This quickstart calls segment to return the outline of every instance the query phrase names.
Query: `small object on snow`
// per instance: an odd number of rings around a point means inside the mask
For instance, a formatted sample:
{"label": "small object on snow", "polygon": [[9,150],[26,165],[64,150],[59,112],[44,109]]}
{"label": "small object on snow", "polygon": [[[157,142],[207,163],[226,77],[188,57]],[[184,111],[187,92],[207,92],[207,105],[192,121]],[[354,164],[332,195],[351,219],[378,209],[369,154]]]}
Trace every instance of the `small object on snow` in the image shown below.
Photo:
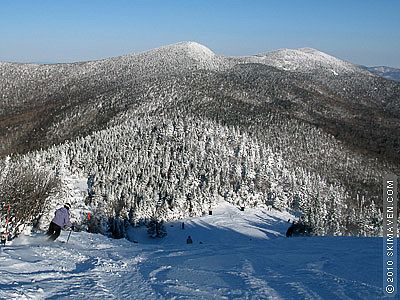
{"label": "small object on snow", "polygon": [[212,210],[209,210],[209,215],[212,215]]}
{"label": "small object on snow", "polygon": [[192,236],[188,236],[187,240],[186,241],[187,244],[192,244],[193,242],[192,238],[190,237]]}
{"label": "small object on snow", "polygon": [[185,225],[184,221],[183,223],[182,221],[181,228],[182,229],[184,229]]}
{"label": "small object on snow", "polygon": [[287,229],[286,233],[286,237],[292,237],[293,233],[293,226],[291,226]]}
{"label": "small object on snow", "polygon": [[293,222],[289,228],[288,228],[286,233],[286,237],[299,236],[311,236],[313,233],[313,228],[309,225],[302,222],[295,223],[294,220]]}
{"label": "small object on snow", "polygon": [[6,235],[4,234],[1,235],[0,243],[4,246],[5,246],[7,239]]}

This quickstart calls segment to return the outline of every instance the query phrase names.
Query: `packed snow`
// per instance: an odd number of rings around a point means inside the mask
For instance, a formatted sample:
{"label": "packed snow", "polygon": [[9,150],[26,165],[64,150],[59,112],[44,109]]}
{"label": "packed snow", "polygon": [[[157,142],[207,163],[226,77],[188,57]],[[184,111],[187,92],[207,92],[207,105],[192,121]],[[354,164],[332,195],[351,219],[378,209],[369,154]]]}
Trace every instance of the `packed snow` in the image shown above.
{"label": "packed snow", "polygon": [[[221,203],[210,215],[168,223],[167,228],[168,235],[162,239],[150,239],[143,228],[134,228],[128,232],[130,241],[123,239],[115,240],[102,235],[91,234],[84,232],[72,232],[67,244],[69,232],[65,230],[56,242],[47,242],[43,233],[35,233],[20,236],[2,248],[0,255],[0,299],[241,299],[381,299],[381,252],[382,243],[380,238],[326,237],[286,238],[284,235],[292,215],[265,208],[240,210],[228,203]],[[186,239],[190,234],[194,244],[186,244]]]}

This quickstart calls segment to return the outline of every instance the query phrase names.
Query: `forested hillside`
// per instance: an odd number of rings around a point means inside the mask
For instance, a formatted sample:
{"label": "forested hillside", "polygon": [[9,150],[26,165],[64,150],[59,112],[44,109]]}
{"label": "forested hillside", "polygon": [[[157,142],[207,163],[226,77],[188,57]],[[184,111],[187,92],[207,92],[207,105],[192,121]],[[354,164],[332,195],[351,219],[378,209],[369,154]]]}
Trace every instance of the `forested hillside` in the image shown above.
{"label": "forested hillside", "polygon": [[[104,223],[119,224],[121,228],[128,224],[139,225],[152,220],[160,221],[202,215],[223,199],[241,207],[269,205],[276,209],[298,211],[315,229],[317,235],[375,235],[381,232],[381,178],[386,171],[399,174],[400,124],[400,84],[377,77],[350,63],[341,61],[314,49],[282,50],[249,57],[223,57],[196,43],[181,43],[139,54],[92,62],[60,65],[0,64],[0,170],[0,191],[5,203],[15,203],[14,225],[37,224],[51,213],[54,203],[72,202],[83,214],[73,216],[80,222],[86,222],[84,212],[93,212],[95,229],[101,231]],[[69,178],[76,176],[87,182],[87,192],[81,199],[71,198]],[[36,198],[38,206],[26,219],[20,212],[26,203],[34,203]],[[18,192],[27,182],[33,187],[17,197]]]}

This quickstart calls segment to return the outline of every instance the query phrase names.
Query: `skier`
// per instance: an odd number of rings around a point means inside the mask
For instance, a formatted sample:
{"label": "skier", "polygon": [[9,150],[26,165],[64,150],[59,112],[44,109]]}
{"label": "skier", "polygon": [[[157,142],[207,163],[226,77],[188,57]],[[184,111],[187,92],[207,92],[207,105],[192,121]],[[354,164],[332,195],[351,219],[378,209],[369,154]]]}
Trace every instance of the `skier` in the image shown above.
{"label": "skier", "polygon": [[62,207],[56,210],[55,215],[50,224],[47,234],[49,237],[48,239],[53,241],[57,239],[61,233],[61,229],[66,226],[71,228],[73,231],[73,227],[70,221],[69,216],[69,209],[71,208],[71,204],[67,203],[65,203],[64,207]]}
{"label": "skier", "polygon": [[291,226],[287,229],[286,236],[287,237],[292,237],[293,233],[293,226]]}
{"label": "skier", "polygon": [[192,244],[193,242],[191,238],[191,236],[188,236],[186,243],[188,244]]}
{"label": "skier", "polygon": [[295,225],[295,221],[293,221],[291,225],[287,230],[286,235],[286,237],[292,237],[293,235],[293,233]]}
{"label": "skier", "polygon": [[181,227],[181,229],[184,229],[185,228],[185,224],[186,223],[182,222]]}
{"label": "skier", "polygon": [[5,233],[2,232],[1,234],[0,243],[1,245],[5,246],[7,239]]}

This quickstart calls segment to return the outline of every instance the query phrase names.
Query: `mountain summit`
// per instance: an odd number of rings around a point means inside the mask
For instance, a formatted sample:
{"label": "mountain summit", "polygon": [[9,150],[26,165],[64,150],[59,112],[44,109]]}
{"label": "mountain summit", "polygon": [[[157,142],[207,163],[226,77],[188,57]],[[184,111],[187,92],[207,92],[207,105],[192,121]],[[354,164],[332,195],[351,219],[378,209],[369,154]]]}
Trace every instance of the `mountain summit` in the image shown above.
{"label": "mountain summit", "polygon": [[318,50],[311,48],[302,48],[298,49],[281,49],[256,56],[260,58],[262,63],[276,67],[283,70],[305,72],[323,70],[331,72],[335,75],[350,73],[359,72],[360,68],[352,64],[336,58]]}
{"label": "mountain summit", "polygon": [[148,51],[137,54],[133,54],[126,56],[130,59],[139,64],[144,62],[148,63],[154,61],[154,62],[168,64],[168,68],[179,68],[194,67],[210,69],[214,69],[218,67],[218,61],[215,54],[207,47],[195,42],[182,42],[174,44],[161,47]]}
{"label": "mountain summit", "polygon": [[181,48],[185,50],[190,54],[197,58],[208,59],[212,59],[215,55],[212,50],[205,46],[196,42],[189,41],[187,42],[181,42],[174,45],[168,46],[171,48]]}

